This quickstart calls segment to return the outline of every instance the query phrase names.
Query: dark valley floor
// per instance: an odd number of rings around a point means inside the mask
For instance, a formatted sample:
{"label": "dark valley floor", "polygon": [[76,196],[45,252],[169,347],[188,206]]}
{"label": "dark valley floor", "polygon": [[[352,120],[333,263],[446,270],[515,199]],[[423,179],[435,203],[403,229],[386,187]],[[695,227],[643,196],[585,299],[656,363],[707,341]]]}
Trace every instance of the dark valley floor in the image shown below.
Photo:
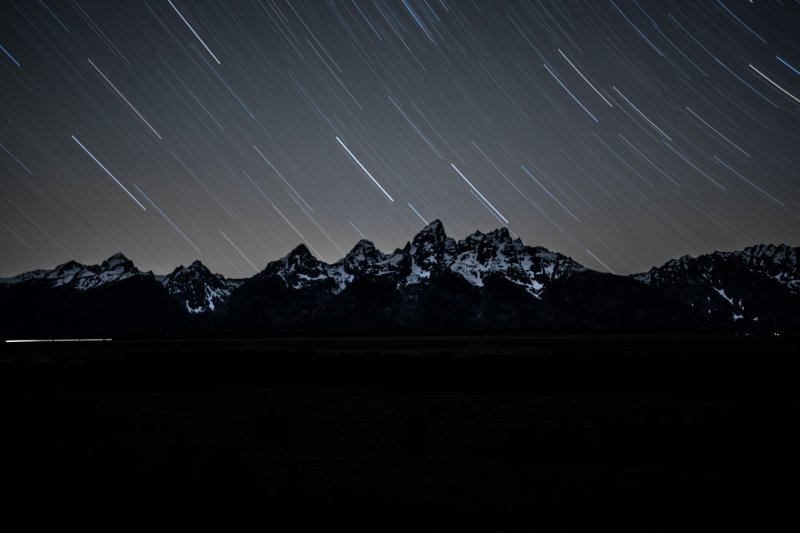
{"label": "dark valley floor", "polygon": [[9,511],[26,513],[32,523],[55,518],[122,526],[166,511],[181,522],[254,519],[263,527],[338,527],[390,529],[575,530],[609,523],[624,531],[724,529],[792,520],[800,463],[797,339],[776,337],[585,337],[298,339],[205,342],[3,345],[0,360],[0,460],[4,504]]}

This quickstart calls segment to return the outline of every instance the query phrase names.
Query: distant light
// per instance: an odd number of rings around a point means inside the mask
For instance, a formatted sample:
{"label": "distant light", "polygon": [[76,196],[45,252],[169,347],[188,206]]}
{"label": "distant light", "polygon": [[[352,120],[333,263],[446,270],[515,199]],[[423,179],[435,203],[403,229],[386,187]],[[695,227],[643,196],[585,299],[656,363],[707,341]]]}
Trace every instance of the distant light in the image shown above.
{"label": "distant light", "polygon": [[64,339],[9,339],[5,340],[5,343],[33,343],[56,342],[107,342],[113,340],[110,338],[66,338]]}

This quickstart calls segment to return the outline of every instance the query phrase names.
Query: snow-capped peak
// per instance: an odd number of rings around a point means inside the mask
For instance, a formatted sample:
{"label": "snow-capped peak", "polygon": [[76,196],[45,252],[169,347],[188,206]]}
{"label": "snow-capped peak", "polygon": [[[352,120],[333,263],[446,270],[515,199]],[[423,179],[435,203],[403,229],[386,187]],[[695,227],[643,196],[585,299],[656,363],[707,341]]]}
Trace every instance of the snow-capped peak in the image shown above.
{"label": "snow-capped peak", "polygon": [[800,248],[784,245],[761,244],[736,251],[717,251],[695,257],[687,255],[669,261],[660,267],[655,267],[644,273],[631,276],[650,285],[664,283],[673,277],[690,275],[711,280],[714,268],[719,269],[722,265],[765,274],[786,287],[795,293],[800,293]]}
{"label": "snow-capped peak", "polygon": [[235,288],[242,283],[236,280],[228,280],[221,275],[213,273],[197,259],[187,267],[180,266],[162,279],[161,283],[169,293],[179,301],[190,314],[198,314],[213,311],[221,305]]}
{"label": "snow-capped peak", "polygon": [[748,247],[737,251],[719,251],[694,257],[684,256],[667,262],[662,266],[632,277],[707,314],[732,322],[740,320],[755,322],[777,306],[786,293],[795,297],[800,293],[800,264],[798,260],[800,249],[787,246],[766,244]]}
{"label": "snow-capped peak", "polygon": [[344,267],[348,272],[353,273],[361,272],[366,268],[382,260],[384,256],[381,252],[377,250],[372,242],[363,238],[355,244],[351,251],[347,253],[345,257],[342,261]]}
{"label": "snow-capped peak", "polygon": [[112,271],[110,270],[125,272],[134,272],[136,269],[132,261],[121,253],[115,253],[100,264],[100,269],[104,271]]}
{"label": "snow-capped peak", "polygon": [[457,255],[449,266],[450,270],[460,274],[472,284],[478,287],[483,287],[485,277],[496,275],[524,287],[529,293],[538,298],[550,283],[568,272],[586,270],[581,265],[569,258],[540,247],[527,247],[518,239],[512,239],[509,231],[504,227],[486,234],[476,232],[457,243]]}
{"label": "snow-capped peak", "polygon": [[141,273],[128,258],[118,252],[105,260],[99,265],[85,265],[72,261],[60,265],[51,270],[37,270],[21,274],[12,278],[8,278],[2,281],[5,286],[34,281],[42,282],[52,287],[63,287],[81,291],[88,290],[112,283],[116,283],[134,276],[152,276],[152,273]]}

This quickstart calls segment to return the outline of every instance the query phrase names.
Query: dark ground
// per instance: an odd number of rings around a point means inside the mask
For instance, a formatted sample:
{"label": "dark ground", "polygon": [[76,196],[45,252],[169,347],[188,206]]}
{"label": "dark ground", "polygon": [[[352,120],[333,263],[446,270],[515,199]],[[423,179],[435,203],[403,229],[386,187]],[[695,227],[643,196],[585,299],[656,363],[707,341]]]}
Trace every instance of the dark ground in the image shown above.
{"label": "dark ground", "polygon": [[196,522],[254,520],[258,529],[345,527],[376,530],[585,530],[611,524],[619,531],[725,530],[782,525],[796,530],[800,472],[800,339],[777,337],[570,337],[303,339],[243,341],[181,341],[0,345],[0,509],[5,517],[24,516],[30,525],[56,520],[63,524],[97,522],[109,528],[147,521],[166,510],[178,526]]}

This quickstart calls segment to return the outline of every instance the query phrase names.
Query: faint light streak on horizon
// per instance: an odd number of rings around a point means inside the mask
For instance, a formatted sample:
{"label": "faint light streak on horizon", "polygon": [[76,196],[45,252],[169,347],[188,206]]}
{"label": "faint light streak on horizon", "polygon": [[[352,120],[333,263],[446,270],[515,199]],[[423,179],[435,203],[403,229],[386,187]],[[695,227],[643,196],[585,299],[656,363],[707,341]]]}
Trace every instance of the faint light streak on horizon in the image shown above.
{"label": "faint light streak on horizon", "polygon": [[136,197],[132,195],[128,189],[100,162],[73,134],[72,139],[100,166],[138,205],[145,211],[147,210]]}
{"label": "faint light streak on horizon", "polygon": [[54,343],[61,342],[108,342],[113,340],[110,338],[56,338],[52,339],[6,339],[4,343],[41,343],[50,342]]}

